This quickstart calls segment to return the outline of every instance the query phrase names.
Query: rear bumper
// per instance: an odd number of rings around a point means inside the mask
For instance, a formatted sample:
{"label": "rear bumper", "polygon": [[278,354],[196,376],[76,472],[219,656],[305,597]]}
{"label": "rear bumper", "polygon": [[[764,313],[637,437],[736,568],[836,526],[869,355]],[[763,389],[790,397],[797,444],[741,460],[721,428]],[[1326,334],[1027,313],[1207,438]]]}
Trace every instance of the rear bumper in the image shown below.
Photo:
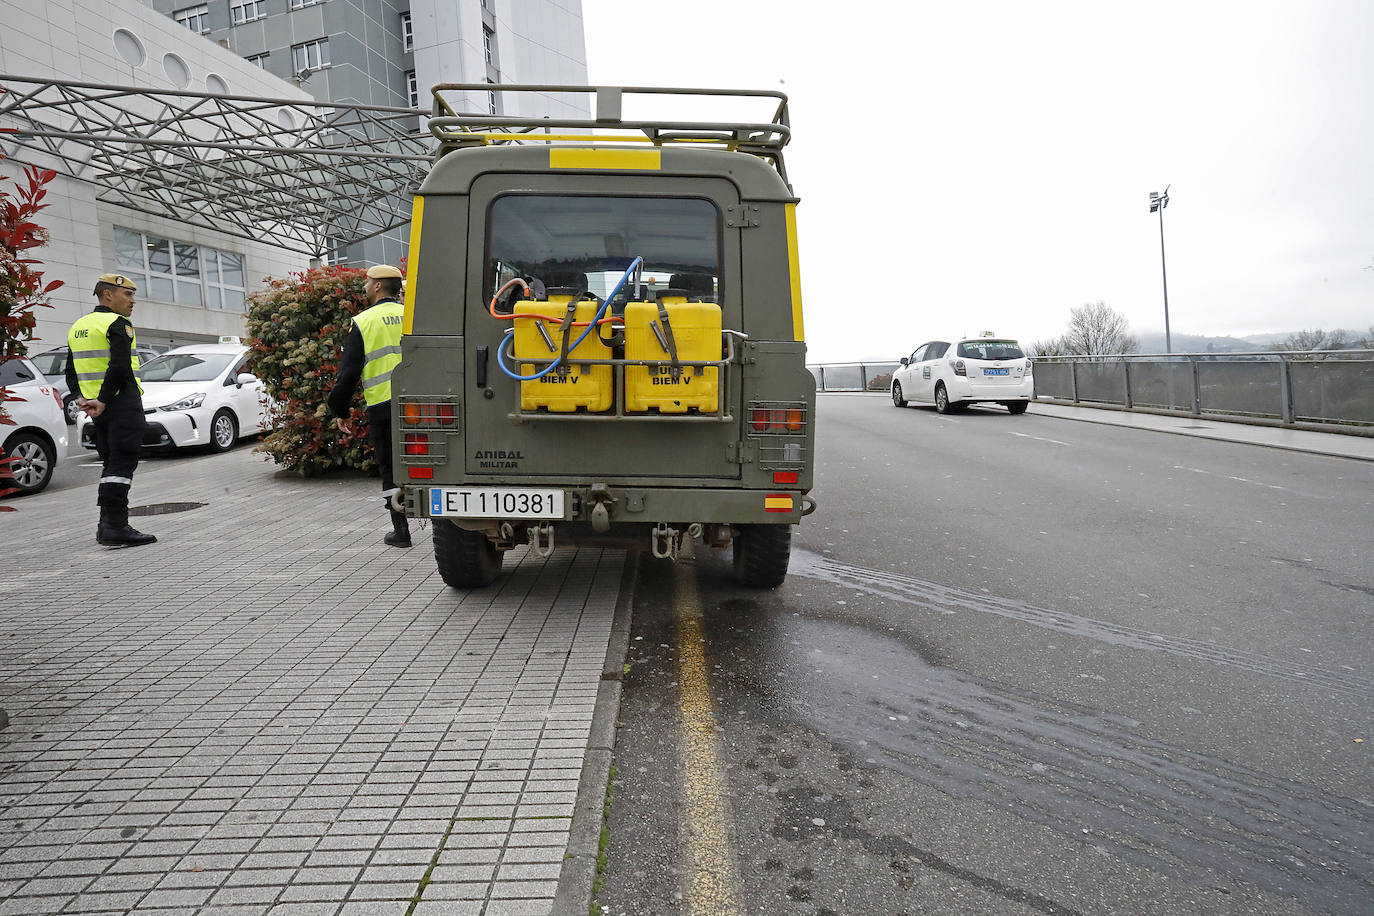
{"label": "rear bumper", "polygon": [[[611,524],[684,525],[693,523],[710,524],[797,524],[803,515],[803,493],[798,490],[778,489],[772,490],[612,486],[608,489],[611,502],[606,505]],[[563,519],[536,522],[528,519],[508,519],[517,524],[558,524],[562,522],[590,522],[596,503],[591,496],[591,484],[553,484],[532,481],[527,485],[560,489],[566,494]],[[431,518],[430,486],[406,485],[403,490],[406,515],[415,518]],[[466,527],[493,525],[507,520],[498,518],[462,519],[446,516]]]}
{"label": "rear bumper", "polygon": [[1034,384],[1033,377],[1010,383],[973,382],[966,379],[957,377],[949,382],[949,401],[1004,401],[1031,400],[1034,395]]}

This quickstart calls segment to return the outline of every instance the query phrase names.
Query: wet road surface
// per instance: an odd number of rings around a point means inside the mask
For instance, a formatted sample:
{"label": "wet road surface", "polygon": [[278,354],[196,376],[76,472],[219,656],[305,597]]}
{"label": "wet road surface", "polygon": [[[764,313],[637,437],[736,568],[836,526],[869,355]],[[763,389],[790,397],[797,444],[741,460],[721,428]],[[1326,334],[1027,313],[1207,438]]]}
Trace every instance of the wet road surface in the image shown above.
{"label": "wet road surface", "polygon": [[1360,543],[1374,543],[1374,469],[1368,464],[1038,418],[983,410],[948,418],[872,402],[821,399],[816,496],[821,508],[798,532],[789,580],[776,592],[749,592],[731,584],[727,558],[701,551],[676,565],[641,557],[614,765],[607,859],[598,900],[605,913],[1366,913],[1374,893],[1371,645],[1374,583]]}

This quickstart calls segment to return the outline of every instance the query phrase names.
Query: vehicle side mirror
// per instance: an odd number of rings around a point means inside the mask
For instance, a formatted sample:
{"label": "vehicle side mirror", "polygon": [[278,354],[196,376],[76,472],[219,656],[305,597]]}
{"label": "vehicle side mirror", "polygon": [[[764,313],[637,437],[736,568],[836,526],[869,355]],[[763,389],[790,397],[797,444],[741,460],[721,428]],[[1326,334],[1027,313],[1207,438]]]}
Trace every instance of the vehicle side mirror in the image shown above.
{"label": "vehicle side mirror", "polygon": [[900,361],[900,366],[905,367],[909,365],[909,357],[902,357]]}
{"label": "vehicle side mirror", "polygon": [[257,381],[259,379],[254,373],[242,372],[237,375],[236,382],[236,387],[241,387],[245,384]]}

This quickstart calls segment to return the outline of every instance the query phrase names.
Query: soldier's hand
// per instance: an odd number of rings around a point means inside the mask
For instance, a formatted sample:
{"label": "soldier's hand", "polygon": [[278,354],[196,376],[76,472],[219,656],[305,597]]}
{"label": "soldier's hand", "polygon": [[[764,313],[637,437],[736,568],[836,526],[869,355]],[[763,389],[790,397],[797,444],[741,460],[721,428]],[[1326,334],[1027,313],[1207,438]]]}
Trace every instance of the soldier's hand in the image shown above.
{"label": "soldier's hand", "polygon": [[338,430],[343,433],[352,436],[353,432],[346,419],[341,417],[336,417],[334,422]]}
{"label": "soldier's hand", "polygon": [[99,416],[104,410],[106,405],[98,399],[92,399],[78,398],[78,404],[84,413],[89,417],[93,419]]}

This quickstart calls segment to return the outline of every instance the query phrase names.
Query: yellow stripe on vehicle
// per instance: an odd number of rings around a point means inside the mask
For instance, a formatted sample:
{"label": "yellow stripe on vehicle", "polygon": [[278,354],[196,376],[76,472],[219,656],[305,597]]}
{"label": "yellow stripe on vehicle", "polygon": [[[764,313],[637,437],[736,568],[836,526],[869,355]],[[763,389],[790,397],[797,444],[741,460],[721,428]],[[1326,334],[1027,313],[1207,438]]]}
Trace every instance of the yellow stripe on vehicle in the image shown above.
{"label": "yellow stripe on vehicle", "polygon": [[796,220],[796,205],[788,202],[785,206],[785,218],[789,265],[794,341],[804,341],[803,318]]}
{"label": "yellow stripe on vehicle", "polygon": [[764,503],[765,511],[774,512],[788,512],[792,511],[794,505],[792,496],[766,496]]}
{"label": "yellow stripe on vehicle", "polygon": [[678,612],[678,646],[682,772],[685,780],[682,790],[681,854],[684,860],[681,871],[683,900],[686,912],[695,916],[731,916],[742,912],[739,902],[739,874],[731,830],[731,809],[721,768],[724,752],[711,702],[710,672],[703,626],[701,603],[695,579],[695,567],[684,557],[674,568],[675,605]]}
{"label": "yellow stripe on vehicle", "polygon": [[661,166],[661,150],[570,148],[550,148],[550,167],[557,169],[636,170],[659,170]]}
{"label": "yellow stripe on vehicle", "polygon": [[412,334],[415,296],[417,286],[421,232],[424,204],[424,198],[417,194],[414,198],[410,228],[409,249],[407,259],[407,273],[403,306],[403,334]]}

